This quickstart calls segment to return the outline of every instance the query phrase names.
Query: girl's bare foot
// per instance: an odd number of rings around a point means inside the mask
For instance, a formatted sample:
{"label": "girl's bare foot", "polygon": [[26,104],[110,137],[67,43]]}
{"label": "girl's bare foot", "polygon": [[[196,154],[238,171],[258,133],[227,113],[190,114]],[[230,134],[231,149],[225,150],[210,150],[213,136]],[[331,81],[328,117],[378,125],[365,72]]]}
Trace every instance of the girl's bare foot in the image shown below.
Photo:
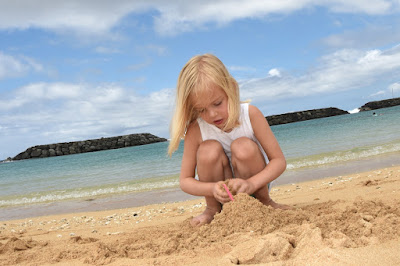
{"label": "girl's bare foot", "polygon": [[215,214],[219,212],[218,210],[215,210],[207,207],[203,213],[198,216],[194,217],[190,223],[192,226],[197,227],[206,224],[210,223],[213,219]]}
{"label": "girl's bare foot", "polygon": [[270,206],[276,209],[282,209],[287,210],[292,209],[294,208],[288,205],[282,204],[280,204],[275,202],[270,198],[269,198],[264,201],[260,201],[265,205]]}

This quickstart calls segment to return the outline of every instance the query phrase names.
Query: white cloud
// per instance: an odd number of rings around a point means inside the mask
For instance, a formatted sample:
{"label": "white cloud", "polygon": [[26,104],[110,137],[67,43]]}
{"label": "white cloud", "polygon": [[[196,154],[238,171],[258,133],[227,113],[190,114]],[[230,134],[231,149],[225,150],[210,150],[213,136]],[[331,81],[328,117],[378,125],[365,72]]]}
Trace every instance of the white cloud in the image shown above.
{"label": "white cloud", "polygon": [[278,14],[286,14],[308,8],[317,7],[324,7],[333,12],[346,13],[359,13],[373,15],[380,15],[400,10],[398,1],[373,0],[371,1],[362,0],[354,1],[345,1],[335,0],[327,1],[299,0],[277,1],[270,1],[250,0],[246,1],[234,0],[226,0],[224,1],[203,1],[173,2],[169,1],[169,5],[156,7],[161,14],[155,18],[155,28],[157,32],[163,35],[173,35],[178,33],[191,31],[194,29],[203,27],[209,23],[214,23],[217,25],[224,25],[233,21],[248,18],[260,18]]}
{"label": "white cloud", "polygon": [[31,71],[41,72],[43,69],[42,65],[38,63],[33,59],[25,56],[14,56],[6,54],[0,51],[0,79],[10,78],[22,76]]}
{"label": "white cloud", "polygon": [[269,76],[265,78],[255,79],[249,80],[240,84],[241,88],[241,94],[244,99],[253,98],[258,101],[270,101],[277,98],[301,97],[309,95],[313,95],[351,90],[371,86],[375,82],[384,81],[386,77],[391,77],[394,71],[400,71],[400,51],[387,55],[384,51],[376,50],[367,51],[367,52],[356,50],[345,49],[326,55],[320,58],[318,65],[308,70],[302,74],[294,76],[286,75],[282,78],[278,79]]}
{"label": "white cloud", "polygon": [[272,69],[268,72],[268,75],[271,77],[281,77],[281,74],[279,70],[275,68],[274,68]]}
{"label": "white cloud", "polygon": [[80,85],[69,84],[61,83],[33,83],[20,88],[15,91],[13,96],[9,97],[9,99],[5,98],[0,99],[0,110],[10,111],[16,108],[22,107],[27,104],[32,104],[33,103],[40,104],[46,101],[76,98],[80,96],[84,88]]}
{"label": "white cloud", "polygon": [[386,92],[382,90],[379,91],[368,96],[370,98],[374,98],[378,96],[382,96],[386,94]]}
{"label": "white cloud", "polygon": [[127,68],[128,70],[135,71],[149,67],[153,62],[152,59],[148,58],[147,57],[144,61],[136,64],[129,65]]}
{"label": "white cloud", "polygon": [[400,83],[398,82],[396,82],[394,83],[390,85],[389,84],[388,90],[391,97],[400,97]]}
{"label": "white cloud", "polygon": [[143,49],[151,52],[156,53],[156,54],[161,56],[166,54],[167,52],[167,47],[159,45],[150,44],[143,47]]}
{"label": "white cloud", "polygon": [[73,1],[54,1],[50,0],[32,1],[26,0],[24,1],[2,1],[0,11],[0,29],[15,28],[19,29],[36,28],[41,28],[53,30],[71,30],[90,33],[96,33],[107,32],[121,20],[127,14],[134,11],[141,11],[146,1],[100,1],[81,1],[77,0]]}
{"label": "white cloud", "polygon": [[373,63],[375,61],[379,60],[381,56],[381,51],[376,49],[375,50],[371,50],[366,52],[365,56],[361,57],[358,61],[357,63],[361,65],[364,64],[364,65],[368,65],[369,63]]}
{"label": "white cloud", "polygon": [[187,1],[173,0],[169,1],[155,0],[141,0],[131,1],[127,0],[115,1],[102,0],[82,1],[77,0],[63,1],[42,0],[38,1],[24,0],[26,1],[1,1],[0,6],[0,29],[14,29],[41,28],[58,31],[73,30],[73,31],[99,34],[108,32],[120,22],[126,15],[151,11],[159,12],[154,17],[154,28],[161,35],[172,35],[204,27],[210,23],[217,25],[224,25],[233,21],[248,18],[254,19],[279,14],[286,14],[307,8],[324,7],[332,12],[377,15],[387,14],[399,11],[399,2],[394,0],[361,0],[353,1],[331,0],[326,1],[302,0],[273,1],[267,0],[250,0],[246,1],[236,0],[216,0]]}
{"label": "white cloud", "polygon": [[386,90],[380,90],[374,93],[370,94],[367,98],[378,98],[376,97],[383,98],[400,97],[400,83],[396,82],[389,85]]}
{"label": "white cloud", "polygon": [[346,1],[336,0],[338,1],[325,1],[326,5],[334,12],[353,13],[361,13],[377,15],[389,13],[394,9],[399,9],[399,2],[395,0],[394,1],[376,0],[366,1],[362,0]]}
{"label": "white cloud", "polygon": [[236,72],[255,72],[256,70],[256,68],[247,66],[228,66],[229,71]]}
{"label": "white cloud", "polygon": [[392,83],[394,84],[389,85],[389,89],[390,91],[394,90],[392,91],[396,92],[400,91],[400,83],[396,82],[397,83]]}
{"label": "white cloud", "polygon": [[328,46],[338,48],[367,48],[385,46],[389,43],[400,43],[400,29],[399,25],[398,20],[394,22],[388,20],[387,25],[377,25],[366,23],[365,29],[347,30],[342,33],[329,36],[323,39],[322,43]]}
{"label": "white cloud", "polygon": [[390,55],[400,53],[400,40],[397,42],[398,44],[391,48],[390,48],[382,53],[385,55]]}
{"label": "white cloud", "polygon": [[101,46],[99,46],[95,48],[95,52],[101,54],[113,54],[120,53],[120,51],[118,49]]}
{"label": "white cloud", "polygon": [[62,83],[36,83],[24,87],[19,91],[17,95],[25,96],[28,99],[49,99],[47,100],[62,99],[75,98],[80,96],[82,90],[84,90],[83,85],[70,84]]}

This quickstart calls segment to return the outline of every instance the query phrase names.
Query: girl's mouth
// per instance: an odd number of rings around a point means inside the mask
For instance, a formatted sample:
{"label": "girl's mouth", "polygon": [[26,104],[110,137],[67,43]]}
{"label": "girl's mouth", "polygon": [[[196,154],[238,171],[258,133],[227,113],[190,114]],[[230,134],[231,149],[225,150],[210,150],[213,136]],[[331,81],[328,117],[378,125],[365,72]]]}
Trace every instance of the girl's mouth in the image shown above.
{"label": "girl's mouth", "polygon": [[219,125],[222,124],[223,120],[224,119],[218,119],[220,120],[215,120],[214,123],[215,125]]}

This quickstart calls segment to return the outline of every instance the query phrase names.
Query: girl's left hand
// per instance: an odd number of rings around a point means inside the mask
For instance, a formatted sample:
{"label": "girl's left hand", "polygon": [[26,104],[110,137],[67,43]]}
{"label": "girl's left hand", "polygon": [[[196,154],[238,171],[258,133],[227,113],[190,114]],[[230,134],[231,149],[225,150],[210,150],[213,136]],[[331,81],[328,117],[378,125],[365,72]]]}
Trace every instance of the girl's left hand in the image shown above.
{"label": "girl's left hand", "polygon": [[252,183],[246,180],[239,178],[229,179],[229,186],[235,194],[241,193],[245,193],[250,195],[254,193],[255,191],[255,189]]}
{"label": "girl's left hand", "polygon": [[216,182],[213,188],[213,195],[216,200],[223,204],[229,202],[230,200],[230,199],[227,193],[223,187],[223,181]]}

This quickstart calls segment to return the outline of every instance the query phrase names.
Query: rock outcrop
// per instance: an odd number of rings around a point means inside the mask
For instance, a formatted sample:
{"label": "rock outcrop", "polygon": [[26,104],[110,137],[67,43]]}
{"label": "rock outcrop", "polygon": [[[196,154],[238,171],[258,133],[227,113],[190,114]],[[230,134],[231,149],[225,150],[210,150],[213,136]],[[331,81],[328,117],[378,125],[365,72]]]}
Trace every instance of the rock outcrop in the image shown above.
{"label": "rock outcrop", "polygon": [[133,134],[121,136],[88,140],[82,141],[61,143],[42,145],[31,147],[15,156],[12,160],[18,160],[36,158],[40,158],[58,156],[82,153],[98,151],[112,149],[116,149],[126,147],[135,146],[154,143],[168,141],[164,138],[161,138],[148,133],[144,133],[142,134]]}
{"label": "rock outcrop", "polygon": [[265,118],[267,119],[270,126],[290,123],[308,120],[314,119],[334,116],[346,114],[350,114],[348,112],[337,108],[329,107],[331,108],[325,108],[309,110],[289,113],[282,114],[278,115],[274,115],[268,116]]}
{"label": "rock outcrop", "polygon": [[400,105],[400,97],[396,98],[388,99],[387,100],[375,101],[369,102],[360,107],[360,111],[366,111],[378,109],[383,108],[391,107],[395,106]]}

